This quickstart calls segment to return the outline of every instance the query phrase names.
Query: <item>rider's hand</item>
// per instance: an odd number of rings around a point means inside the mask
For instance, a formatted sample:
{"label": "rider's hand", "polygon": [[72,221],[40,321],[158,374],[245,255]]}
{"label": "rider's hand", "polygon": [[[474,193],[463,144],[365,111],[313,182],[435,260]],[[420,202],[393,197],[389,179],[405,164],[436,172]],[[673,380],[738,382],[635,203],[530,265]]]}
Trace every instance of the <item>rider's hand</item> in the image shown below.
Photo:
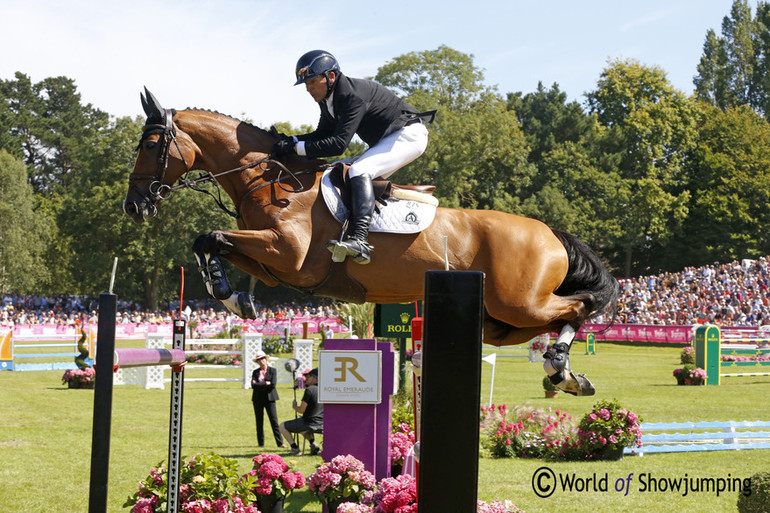
{"label": "rider's hand", "polygon": [[290,137],[286,137],[277,141],[273,146],[272,151],[272,155],[276,157],[296,153],[294,140]]}

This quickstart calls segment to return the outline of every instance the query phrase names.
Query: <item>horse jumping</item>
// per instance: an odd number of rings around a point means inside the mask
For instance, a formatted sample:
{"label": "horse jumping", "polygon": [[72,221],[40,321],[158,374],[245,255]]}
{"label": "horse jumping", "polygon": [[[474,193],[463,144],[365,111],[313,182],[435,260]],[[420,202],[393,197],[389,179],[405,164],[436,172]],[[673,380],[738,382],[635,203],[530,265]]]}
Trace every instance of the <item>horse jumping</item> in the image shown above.
{"label": "horse jumping", "polygon": [[[591,381],[569,369],[569,350],[577,330],[589,318],[608,309],[613,318],[617,308],[618,285],[597,256],[577,237],[552,229],[539,221],[497,211],[438,208],[431,226],[415,234],[372,233],[369,240],[376,249],[368,266],[333,261],[324,243],[339,236],[343,226],[331,215],[319,191],[322,172],[329,164],[292,155],[281,163],[269,158],[276,135],[220,113],[194,109],[177,111],[163,108],[148,90],[140,96],[147,116],[123,209],[138,224],[157,214],[157,204],[177,190],[192,186],[200,180],[215,181],[231,197],[239,230],[216,230],[199,237],[192,246],[209,293],[243,319],[256,315],[249,294],[231,290],[220,257],[271,286],[282,284],[311,293],[353,302],[405,303],[423,298],[425,271],[445,269],[484,271],[486,278],[484,297],[484,342],[496,346],[521,344],[542,333],[559,332],[559,339],[546,354],[545,370],[562,390],[579,396],[595,393]],[[190,170],[201,170],[208,174],[193,181],[187,177]]]}

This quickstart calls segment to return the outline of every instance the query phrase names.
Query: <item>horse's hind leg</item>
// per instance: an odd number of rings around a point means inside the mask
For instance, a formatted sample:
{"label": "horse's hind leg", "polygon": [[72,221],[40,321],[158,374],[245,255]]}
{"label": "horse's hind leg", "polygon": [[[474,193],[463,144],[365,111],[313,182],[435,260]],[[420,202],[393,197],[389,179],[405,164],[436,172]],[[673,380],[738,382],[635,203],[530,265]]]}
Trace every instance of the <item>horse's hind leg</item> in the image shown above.
{"label": "horse's hind leg", "polygon": [[[545,301],[534,302],[526,311],[528,315],[519,315],[518,321],[488,322],[485,328],[485,342],[500,345],[524,343],[540,333],[559,332],[559,336],[556,342],[544,355],[544,370],[554,384],[567,393],[581,396],[594,395],[595,389],[592,383],[583,375],[572,372],[569,360],[569,352],[577,331],[588,314],[585,305],[586,301],[590,303],[593,298],[589,295],[576,295],[565,297],[551,294]],[[534,326],[526,328],[515,326],[514,322],[519,325],[529,324]],[[494,316],[494,310],[490,313]]]}
{"label": "horse's hind leg", "polygon": [[576,333],[575,328],[570,324],[565,324],[560,333],[556,343],[547,350],[544,354],[544,362],[543,367],[551,382],[567,393],[580,396],[594,395],[595,389],[590,380],[584,374],[576,374],[572,372],[569,359],[569,352]]}
{"label": "horse's hind leg", "polygon": [[219,300],[232,312],[244,319],[256,319],[256,312],[251,295],[246,292],[235,292],[231,287],[221,260],[220,255],[227,252],[232,245],[226,241],[220,232],[213,232],[209,234],[200,235],[193,244],[193,249],[198,263],[199,269],[208,293],[214,298]]}

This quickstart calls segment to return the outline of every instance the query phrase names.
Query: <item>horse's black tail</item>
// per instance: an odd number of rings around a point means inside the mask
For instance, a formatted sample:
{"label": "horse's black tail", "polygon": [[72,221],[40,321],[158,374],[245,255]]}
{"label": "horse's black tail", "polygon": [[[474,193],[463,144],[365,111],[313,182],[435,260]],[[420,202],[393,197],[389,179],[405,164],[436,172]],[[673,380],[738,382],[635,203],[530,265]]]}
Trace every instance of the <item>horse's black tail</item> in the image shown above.
{"label": "horse's black tail", "polygon": [[589,318],[606,311],[611,315],[609,325],[613,324],[618,312],[619,285],[616,279],[612,276],[596,254],[583,242],[575,236],[556,230],[551,230],[564,246],[567,251],[569,260],[569,267],[567,275],[555,293],[561,296],[567,296],[583,294],[588,295],[589,299],[585,300]]}

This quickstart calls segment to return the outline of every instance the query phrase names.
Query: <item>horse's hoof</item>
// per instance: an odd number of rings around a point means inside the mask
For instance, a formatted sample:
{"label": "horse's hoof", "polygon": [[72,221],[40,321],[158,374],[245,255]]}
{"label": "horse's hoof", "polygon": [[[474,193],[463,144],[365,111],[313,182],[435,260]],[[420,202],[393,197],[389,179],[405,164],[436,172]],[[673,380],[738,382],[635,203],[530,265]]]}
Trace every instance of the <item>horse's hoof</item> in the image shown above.
{"label": "horse's hoof", "polygon": [[553,384],[566,393],[577,396],[591,396],[595,394],[595,388],[589,379],[584,374],[575,374],[571,371],[566,371],[549,376],[549,378]]}
{"label": "horse's hoof", "polygon": [[246,292],[238,292],[238,303],[240,311],[240,317],[243,319],[253,320],[257,318],[257,312],[252,300],[252,296]]}

